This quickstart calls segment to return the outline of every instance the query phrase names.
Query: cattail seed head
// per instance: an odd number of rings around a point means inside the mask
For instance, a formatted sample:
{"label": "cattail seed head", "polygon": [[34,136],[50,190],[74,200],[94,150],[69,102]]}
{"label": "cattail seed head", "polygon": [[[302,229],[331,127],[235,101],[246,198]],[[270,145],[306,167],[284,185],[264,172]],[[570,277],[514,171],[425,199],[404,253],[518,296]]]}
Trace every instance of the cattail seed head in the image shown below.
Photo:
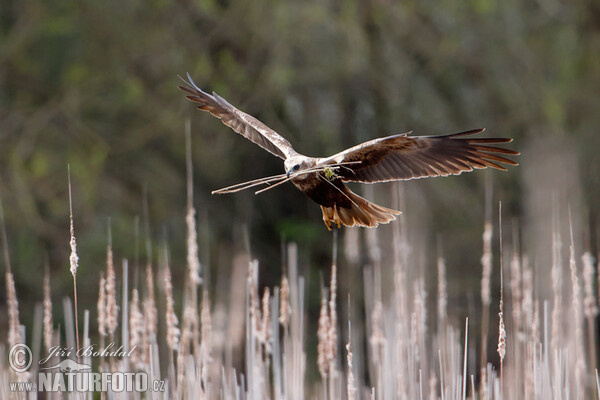
{"label": "cattail seed head", "polygon": [[186,216],[187,236],[187,260],[190,282],[196,285],[202,282],[200,275],[201,266],[199,260],[198,251],[196,224],[195,216],[196,212],[194,207],[188,207],[188,211]]}
{"label": "cattail seed head", "polygon": [[105,286],[106,294],[106,326],[108,334],[113,335],[117,329],[118,321],[118,313],[119,309],[117,301],[116,276],[113,260],[113,254],[111,245],[109,244],[107,248],[107,270]]}
{"label": "cattail seed head", "polygon": [[506,351],[506,333],[503,315],[503,300],[501,297],[500,304],[500,310],[498,314],[499,318],[499,331],[498,344],[497,351],[500,357],[500,361],[503,362],[505,357]]}

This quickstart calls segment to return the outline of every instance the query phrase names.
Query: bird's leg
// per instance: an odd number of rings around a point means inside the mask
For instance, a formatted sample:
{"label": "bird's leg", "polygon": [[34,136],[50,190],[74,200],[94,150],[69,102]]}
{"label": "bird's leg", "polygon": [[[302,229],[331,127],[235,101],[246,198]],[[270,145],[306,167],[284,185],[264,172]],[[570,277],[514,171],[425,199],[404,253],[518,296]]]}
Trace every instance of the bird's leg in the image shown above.
{"label": "bird's leg", "polygon": [[322,217],[325,224],[328,230],[331,231],[331,217],[329,214],[328,208],[324,207],[325,206],[320,205],[322,212]]}
{"label": "bird's leg", "polygon": [[334,209],[334,221],[337,225],[338,229],[341,228],[341,222],[342,222],[337,209],[337,204],[334,204],[333,211]]}

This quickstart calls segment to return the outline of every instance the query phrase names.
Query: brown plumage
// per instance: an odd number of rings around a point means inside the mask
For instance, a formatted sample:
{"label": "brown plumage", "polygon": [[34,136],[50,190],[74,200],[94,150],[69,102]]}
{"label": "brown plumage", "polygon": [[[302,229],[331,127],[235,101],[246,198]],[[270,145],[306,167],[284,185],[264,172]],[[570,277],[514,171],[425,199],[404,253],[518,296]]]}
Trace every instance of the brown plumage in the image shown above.
{"label": "brown plumage", "polygon": [[393,221],[400,212],[374,204],[352,192],[345,186],[344,182],[372,183],[439,176],[456,175],[472,170],[490,167],[501,170],[507,170],[502,164],[519,165],[505,155],[520,155],[516,151],[490,145],[511,142],[511,138],[484,138],[472,136],[485,131],[480,129],[440,136],[412,136],[401,134],[375,139],[358,145],[326,158],[307,157],[296,152],[287,140],[255,118],[239,110],[215,93],[211,95],[198,88],[188,74],[187,86],[178,87],[188,93],[187,99],[200,104],[198,108],[209,112],[235,131],[283,160],[287,178],[301,191],[321,206],[324,222],[329,230],[332,224],[338,225],[372,227]]}

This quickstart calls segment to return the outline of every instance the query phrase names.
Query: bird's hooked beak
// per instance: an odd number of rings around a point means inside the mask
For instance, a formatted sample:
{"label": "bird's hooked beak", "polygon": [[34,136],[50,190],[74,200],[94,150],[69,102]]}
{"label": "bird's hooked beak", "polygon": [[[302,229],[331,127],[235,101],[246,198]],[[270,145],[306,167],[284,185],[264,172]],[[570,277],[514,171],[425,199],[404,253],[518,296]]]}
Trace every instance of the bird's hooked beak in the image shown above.
{"label": "bird's hooked beak", "polygon": [[287,178],[289,178],[291,174],[291,171],[289,170],[286,171]]}

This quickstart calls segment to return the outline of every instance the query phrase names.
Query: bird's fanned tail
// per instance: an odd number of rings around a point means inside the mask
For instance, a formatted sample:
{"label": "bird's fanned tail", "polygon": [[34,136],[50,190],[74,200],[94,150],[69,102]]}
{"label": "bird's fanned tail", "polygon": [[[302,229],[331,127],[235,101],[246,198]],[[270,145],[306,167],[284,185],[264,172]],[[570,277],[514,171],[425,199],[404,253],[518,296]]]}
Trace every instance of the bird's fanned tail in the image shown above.
{"label": "bird's fanned tail", "polygon": [[342,207],[336,204],[331,207],[321,206],[323,216],[323,220],[328,229],[331,230],[332,224],[337,225],[338,229],[342,225],[350,227],[357,226],[373,228],[379,225],[388,223],[396,219],[396,216],[402,213],[399,211],[380,206],[369,201],[357,195],[346,187],[344,187],[344,193],[351,202],[350,208]]}

